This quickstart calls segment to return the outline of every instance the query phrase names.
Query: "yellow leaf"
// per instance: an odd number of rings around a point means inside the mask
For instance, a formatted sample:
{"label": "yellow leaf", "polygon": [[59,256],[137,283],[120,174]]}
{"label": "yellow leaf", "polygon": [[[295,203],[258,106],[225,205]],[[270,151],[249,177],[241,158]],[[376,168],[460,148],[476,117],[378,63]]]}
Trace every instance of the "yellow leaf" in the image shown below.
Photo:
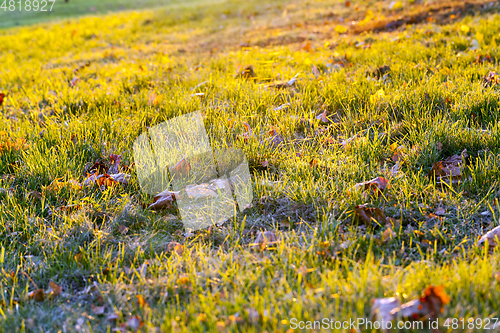
{"label": "yellow leaf", "polygon": [[482,33],[478,32],[475,37],[479,44],[482,44],[484,40],[484,35]]}
{"label": "yellow leaf", "polygon": [[465,33],[469,33],[470,29],[470,27],[466,25],[462,25],[460,29],[461,31]]}
{"label": "yellow leaf", "polygon": [[347,32],[347,28],[346,27],[341,25],[338,25],[335,27],[335,31],[341,34],[345,33]]}
{"label": "yellow leaf", "polygon": [[398,10],[403,8],[403,3],[400,1],[392,1],[389,6],[389,9],[392,10]]}

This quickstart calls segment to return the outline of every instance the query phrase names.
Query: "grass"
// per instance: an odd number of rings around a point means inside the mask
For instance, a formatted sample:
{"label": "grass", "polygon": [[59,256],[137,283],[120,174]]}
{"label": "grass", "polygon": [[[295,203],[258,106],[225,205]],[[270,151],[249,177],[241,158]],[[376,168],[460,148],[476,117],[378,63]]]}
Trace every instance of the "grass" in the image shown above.
{"label": "grass", "polygon": [[[397,296],[404,301],[416,298],[427,285],[443,285],[451,299],[440,318],[499,318],[499,253],[475,246],[478,237],[499,224],[500,129],[498,121],[499,85],[483,85],[482,78],[497,67],[500,24],[497,4],[481,6],[478,1],[459,14],[450,9],[434,12],[429,19],[389,31],[385,22],[425,10],[425,4],[403,2],[401,11],[389,10],[387,2],[354,2],[347,8],[343,2],[301,1],[228,1],[213,3],[176,3],[157,10],[114,13],[0,31],[0,92],[7,93],[0,120],[0,247],[0,331],[105,332],[116,328],[133,331],[129,318],[139,316],[142,331],[202,332],[206,331],[289,332],[292,319],[306,320],[367,318],[373,298]],[[213,146],[225,142],[244,150],[251,166],[254,206],[221,225],[187,235],[175,212],[156,212],[146,209],[153,198],[141,193],[134,173],[128,186],[76,188],[67,184],[52,192],[50,185],[55,179],[84,181],[87,168],[100,159],[108,163],[110,154],[121,154],[125,165],[133,163],[132,143],[143,131],[175,116],[201,109]],[[469,155],[461,182],[443,188],[428,176],[433,164],[466,149]],[[385,225],[365,224],[355,214],[355,206],[366,203],[379,208],[391,219],[394,238],[384,240]],[[354,190],[354,184],[380,176],[388,178],[391,185],[381,197]],[[269,250],[257,251],[251,247],[259,230],[274,230],[280,241]],[[63,288],[60,295],[36,303],[27,294],[38,288],[48,289],[50,280]],[[266,86],[276,81],[287,80],[299,75],[293,87],[278,89]],[[238,66],[252,66],[256,76],[247,78],[237,75]],[[277,149],[265,143],[273,132],[285,140]],[[399,173],[391,173],[395,150],[402,152]],[[184,244],[180,255],[167,249],[172,240]],[[255,134],[242,141],[246,122]],[[387,75],[376,75],[381,66],[391,67]],[[317,118],[325,109],[330,120],[325,123]],[[115,312],[116,321],[106,319]],[[445,213],[434,214],[441,206]]]}

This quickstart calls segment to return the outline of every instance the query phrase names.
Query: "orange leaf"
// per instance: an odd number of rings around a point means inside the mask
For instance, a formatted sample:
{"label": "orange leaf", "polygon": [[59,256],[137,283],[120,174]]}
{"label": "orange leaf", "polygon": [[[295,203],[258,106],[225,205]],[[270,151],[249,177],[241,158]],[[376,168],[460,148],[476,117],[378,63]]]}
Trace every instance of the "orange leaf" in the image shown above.
{"label": "orange leaf", "polygon": [[137,301],[140,308],[143,308],[148,306],[148,305],[143,296],[141,295],[136,295]]}
{"label": "orange leaf", "polygon": [[51,281],[50,280],[49,285],[52,289],[53,293],[52,294],[54,297],[59,295],[62,291],[62,288],[58,285]]}
{"label": "orange leaf", "polygon": [[167,251],[170,252],[175,251],[173,252],[177,253],[180,257],[183,253],[184,248],[183,245],[177,242],[169,242],[167,246]]}

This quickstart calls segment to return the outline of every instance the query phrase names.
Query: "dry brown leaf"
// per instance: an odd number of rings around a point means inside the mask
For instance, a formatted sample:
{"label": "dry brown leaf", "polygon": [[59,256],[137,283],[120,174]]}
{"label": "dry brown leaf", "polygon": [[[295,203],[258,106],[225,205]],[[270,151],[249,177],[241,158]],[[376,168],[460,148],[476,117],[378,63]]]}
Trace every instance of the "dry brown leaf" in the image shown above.
{"label": "dry brown leaf", "polygon": [[82,188],[81,184],[77,182],[74,180],[62,181],[62,178],[57,178],[49,185],[44,187],[42,191],[54,194],[60,191],[65,188],[68,188],[72,190],[79,190]]}
{"label": "dry brown leaf", "polygon": [[109,315],[108,315],[106,319],[107,319],[107,321],[113,322],[118,320],[119,319],[119,315],[117,313],[113,313]]}
{"label": "dry brown leaf", "polygon": [[29,191],[28,197],[33,200],[39,201],[43,200],[41,199],[43,198],[41,193],[37,191],[31,191],[30,193]]}
{"label": "dry brown leaf", "polygon": [[123,235],[127,234],[127,233],[129,230],[129,228],[123,225],[119,225],[118,227],[118,231]]}
{"label": "dry brown leaf", "polygon": [[370,189],[374,191],[374,193],[383,192],[385,189],[390,188],[389,181],[386,179],[382,177],[378,177],[371,180],[364,182],[356,184],[355,185],[355,189],[358,190],[365,190]]}
{"label": "dry brown leaf", "polygon": [[238,77],[246,79],[250,79],[256,77],[256,76],[253,65],[245,65],[239,64],[237,67],[235,77]]}
{"label": "dry brown leaf", "polygon": [[389,227],[383,232],[382,237],[383,242],[387,242],[391,240],[392,240],[392,238],[396,236],[395,232]]}
{"label": "dry brown leaf", "polygon": [[477,244],[479,246],[483,245],[486,241],[488,241],[488,245],[492,247],[496,247],[498,245],[497,240],[500,241],[500,226],[497,226],[482,236],[479,240]]}
{"label": "dry brown leaf", "polygon": [[374,299],[371,310],[371,318],[375,319],[379,321],[386,321],[384,322],[392,321],[393,317],[391,313],[392,310],[398,308],[400,304],[399,300],[395,297],[391,297],[389,298],[384,298]]}
{"label": "dry brown leaf", "polygon": [[61,294],[62,290],[62,288],[58,285],[51,281],[50,280],[49,285],[52,290],[52,296],[55,297]]}
{"label": "dry brown leaf", "polygon": [[97,180],[98,174],[96,171],[95,173],[91,174],[87,174],[87,178],[85,179],[83,184],[84,184],[85,187],[94,185]]}
{"label": "dry brown leaf", "polygon": [[246,312],[248,316],[250,321],[252,322],[256,322],[260,319],[260,315],[258,311],[252,308],[246,308],[245,311]]}
{"label": "dry brown leaf", "polygon": [[177,242],[171,242],[167,244],[167,251],[170,252],[174,252],[178,254],[180,256],[182,256],[184,249],[183,245]]}
{"label": "dry brown leaf", "polygon": [[328,114],[327,109],[324,109],[320,114],[316,116],[316,119],[321,121],[321,123],[326,124],[335,124],[335,122],[328,118]]}
{"label": "dry brown leaf", "polygon": [[114,180],[116,182],[126,185],[128,184],[131,176],[125,173],[118,173],[116,174],[110,174],[110,178]]}
{"label": "dry brown leaf", "polygon": [[170,170],[173,174],[185,176],[190,172],[191,168],[191,166],[189,162],[186,158],[182,158],[177,164],[173,166]]}
{"label": "dry brown leaf", "polygon": [[96,315],[100,315],[104,314],[105,310],[105,306],[96,306],[93,304],[91,304],[91,311]]}
{"label": "dry brown leaf", "polygon": [[188,197],[189,198],[193,200],[202,199],[212,198],[216,198],[220,196],[218,194],[209,184],[203,183],[205,184],[195,185],[190,185],[186,186],[185,190]]}
{"label": "dry brown leaf", "polygon": [[436,184],[440,184],[443,182],[452,183],[452,184],[456,183],[460,180],[462,176],[461,171],[461,167],[464,160],[468,157],[467,150],[468,149],[464,149],[460,155],[454,155],[449,157],[443,161],[436,162],[433,166],[430,173],[430,177],[436,177]]}
{"label": "dry brown leaf", "polygon": [[311,67],[311,71],[315,78],[317,78],[317,79],[321,77],[321,73],[317,66],[316,65],[312,65]]}
{"label": "dry brown leaf", "polygon": [[173,202],[174,204],[175,199],[179,197],[179,192],[175,192],[167,190],[164,191],[158,194],[153,198],[153,203],[147,207],[149,208],[147,209],[155,210],[159,210],[170,209],[174,207]]}
{"label": "dry brown leaf", "polygon": [[387,219],[383,212],[380,208],[368,207],[367,204],[363,204],[365,205],[359,205],[355,206],[355,212],[356,216],[360,218],[361,221],[368,225],[372,223],[375,220],[379,225],[383,225],[386,223]]}
{"label": "dry brown leaf", "polygon": [[133,316],[128,319],[127,324],[129,327],[136,331],[143,326],[144,323],[143,322],[140,316]]}
{"label": "dry brown leaf", "polygon": [[441,216],[446,214],[446,212],[444,208],[443,207],[439,207],[435,212],[436,215],[440,215]]}
{"label": "dry brown leaf", "polygon": [[391,321],[395,319],[404,318],[410,320],[414,320],[435,319],[443,312],[444,306],[451,300],[444,291],[444,286],[429,286],[425,288],[422,296],[406,303],[401,305],[400,304],[399,300],[394,297],[374,300],[371,311],[372,318],[376,318],[378,320]]}
{"label": "dry brown leaf", "polygon": [[271,231],[259,231],[257,235],[255,243],[253,245],[254,249],[259,250],[264,250],[268,245],[272,245],[278,243],[278,239],[275,233]]}
{"label": "dry brown leaf", "polygon": [[287,81],[282,81],[276,82],[269,84],[265,85],[265,87],[279,89],[283,89],[291,87],[293,87],[297,81],[297,75],[291,79]]}
{"label": "dry brown leaf", "polygon": [[32,299],[37,302],[41,302],[44,301],[45,297],[45,290],[43,289],[37,289],[27,294],[30,299]]}

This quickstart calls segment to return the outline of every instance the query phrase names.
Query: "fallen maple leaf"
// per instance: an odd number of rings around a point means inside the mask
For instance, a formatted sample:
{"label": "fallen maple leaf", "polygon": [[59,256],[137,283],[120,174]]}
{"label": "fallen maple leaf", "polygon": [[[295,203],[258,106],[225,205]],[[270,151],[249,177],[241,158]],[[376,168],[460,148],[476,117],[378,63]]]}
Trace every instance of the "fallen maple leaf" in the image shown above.
{"label": "fallen maple leaf", "polygon": [[108,173],[97,176],[95,183],[102,189],[104,189],[112,186],[118,183],[108,174],[106,174]]}
{"label": "fallen maple leaf", "polygon": [[498,245],[498,241],[500,241],[500,226],[497,226],[482,236],[477,243],[478,247],[479,246],[483,245],[486,241],[488,241],[488,245],[492,247],[496,247]]}
{"label": "fallen maple leaf", "polygon": [[355,212],[356,216],[360,218],[364,223],[368,225],[372,223],[372,221],[376,221],[379,225],[383,225],[386,223],[387,219],[383,212],[380,208],[368,207],[367,204],[363,204],[365,205],[359,205],[355,206]]}
{"label": "fallen maple leaf", "polygon": [[2,93],[0,93],[0,106],[2,106],[6,96],[6,94]]}

